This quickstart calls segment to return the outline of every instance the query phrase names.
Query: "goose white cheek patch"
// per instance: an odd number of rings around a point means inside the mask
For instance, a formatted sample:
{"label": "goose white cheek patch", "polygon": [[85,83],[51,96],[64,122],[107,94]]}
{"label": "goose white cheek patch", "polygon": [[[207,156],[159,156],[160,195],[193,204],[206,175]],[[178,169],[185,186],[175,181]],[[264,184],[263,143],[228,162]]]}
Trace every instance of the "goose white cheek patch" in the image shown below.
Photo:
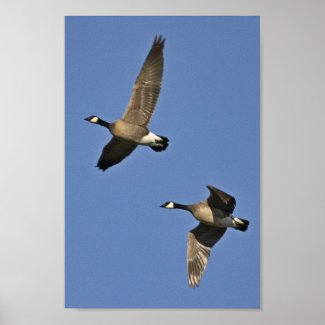
{"label": "goose white cheek patch", "polygon": [[174,208],[174,203],[173,202],[169,202],[165,207],[166,208]]}
{"label": "goose white cheek patch", "polygon": [[99,119],[97,118],[99,117],[93,117],[90,121],[90,122],[95,123],[97,123]]}

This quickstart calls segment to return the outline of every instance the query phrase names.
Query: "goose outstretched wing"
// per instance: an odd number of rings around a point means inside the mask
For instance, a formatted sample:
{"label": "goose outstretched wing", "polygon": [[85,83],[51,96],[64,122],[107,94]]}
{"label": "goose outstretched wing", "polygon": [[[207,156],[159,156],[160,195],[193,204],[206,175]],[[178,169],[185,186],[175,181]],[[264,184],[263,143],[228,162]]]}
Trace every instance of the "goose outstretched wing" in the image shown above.
{"label": "goose outstretched wing", "polygon": [[165,39],[156,36],[151,49],[145,61],[133,87],[133,91],[125,112],[122,118],[124,121],[141,126],[147,126],[152,115],[160,93],[161,84],[163,72],[163,51]]}
{"label": "goose outstretched wing", "polygon": [[137,146],[137,144],[114,137],[113,137],[108,144],[104,147],[101,155],[96,166],[100,169],[104,171],[108,168],[120,162],[121,161],[131,153]]}
{"label": "goose outstretched wing", "polygon": [[207,200],[209,205],[222,210],[229,213],[232,213],[236,205],[236,201],[235,198],[228,194],[210,185],[206,187],[210,190],[210,195]]}
{"label": "goose outstretched wing", "polygon": [[207,265],[211,250],[212,247],[216,244],[226,231],[227,228],[217,228],[213,227],[200,223],[197,227],[193,229],[188,233],[187,250],[187,259],[188,279],[190,287],[197,287],[199,284],[202,275]]}

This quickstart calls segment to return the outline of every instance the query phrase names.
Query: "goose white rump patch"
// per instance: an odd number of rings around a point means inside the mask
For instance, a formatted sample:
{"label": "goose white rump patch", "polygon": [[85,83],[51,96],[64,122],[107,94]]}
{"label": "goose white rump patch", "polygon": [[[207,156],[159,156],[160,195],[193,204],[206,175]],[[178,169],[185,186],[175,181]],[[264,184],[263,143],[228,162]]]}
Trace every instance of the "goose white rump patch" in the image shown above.
{"label": "goose white rump patch", "polygon": [[243,221],[236,217],[234,217],[234,220],[240,224],[245,225],[245,223]]}
{"label": "goose white rump patch", "polygon": [[152,145],[156,143],[156,141],[161,141],[162,139],[158,136],[151,132],[148,132],[150,133],[141,138],[139,144],[144,145],[148,145],[148,146]]}

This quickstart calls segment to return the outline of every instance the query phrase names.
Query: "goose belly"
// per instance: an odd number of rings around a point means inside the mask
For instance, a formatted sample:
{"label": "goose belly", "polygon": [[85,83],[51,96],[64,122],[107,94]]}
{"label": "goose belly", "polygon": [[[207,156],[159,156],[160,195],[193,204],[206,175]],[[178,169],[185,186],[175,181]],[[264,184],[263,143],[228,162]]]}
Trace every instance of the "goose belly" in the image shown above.
{"label": "goose belly", "polygon": [[111,129],[111,133],[115,136],[119,138],[134,142],[139,143],[144,136],[148,133],[147,129],[137,125],[131,124],[121,120],[117,120],[112,126]]}
{"label": "goose belly", "polygon": [[194,216],[195,218],[204,223],[210,225],[214,225],[214,220],[212,210],[208,207],[200,207],[196,212],[195,210]]}
{"label": "goose belly", "polygon": [[213,213],[214,225],[217,227],[228,227],[232,226],[233,222],[233,221],[230,215],[227,213],[221,210],[217,209],[213,209]]}
{"label": "goose belly", "polygon": [[231,217],[226,213],[221,210],[217,209],[212,209],[212,210],[208,207],[201,207],[198,212],[196,218],[202,222],[208,225],[209,225],[222,228],[233,226],[232,225],[233,222]]}
{"label": "goose belly", "polygon": [[231,227],[233,225],[233,221],[231,217],[226,217],[224,218],[215,218],[214,221],[214,226],[222,228]]}

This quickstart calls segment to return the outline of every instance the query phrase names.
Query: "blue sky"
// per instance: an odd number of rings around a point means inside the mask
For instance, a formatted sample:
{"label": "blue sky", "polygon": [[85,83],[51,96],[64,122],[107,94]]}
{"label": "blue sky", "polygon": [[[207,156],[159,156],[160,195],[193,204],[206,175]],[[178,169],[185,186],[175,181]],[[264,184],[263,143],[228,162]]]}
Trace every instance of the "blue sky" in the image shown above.
{"label": "blue sky", "polygon": [[[65,155],[66,238],[65,243],[66,307],[83,308],[161,308],[258,308],[260,304],[260,122],[259,65],[259,17],[66,17],[65,26],[65,130],[66,134]],[[111,122],[121,117],[129,99],[134,81],[157,34],[166,37],[164,54],[165,60],[162,89],[155,112],[149,126],[154,133],[166,136],[171,140],[167,151],[158,153],[141,146],[122,162],[103,173],[95,167],[103,146],[112,138],[106,129],[83,120],[90,115],[96,115]],[[188,285],[186,263],[186,251],[187,233],[199,223],[186,211],[160,209],[160,205],[169,200],[181,203],[195,203],[207,198],[209,183],[231,194],[238,200],[234,215],[250,220],[250,227],[245,233],[230,229],[213,249],[208,265],[198,288],[192,290]]]}

